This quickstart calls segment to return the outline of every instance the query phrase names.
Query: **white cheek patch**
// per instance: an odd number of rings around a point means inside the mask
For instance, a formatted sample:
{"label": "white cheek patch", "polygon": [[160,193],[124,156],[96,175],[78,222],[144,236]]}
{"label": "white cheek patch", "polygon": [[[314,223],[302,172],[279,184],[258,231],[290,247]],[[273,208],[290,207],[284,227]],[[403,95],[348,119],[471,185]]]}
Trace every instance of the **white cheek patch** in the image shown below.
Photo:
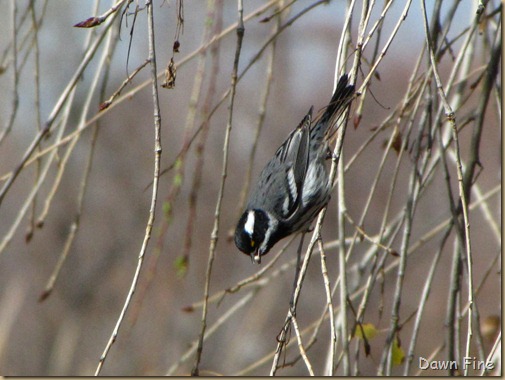
{"label": "white cheek patch", "polygon": [[268,228],[265,234],[265,235],[264,239],[259,249],[259,255],[264,254],[267,248],[268,243],[269,243],[272,232],[277,231],[278,225],[278,220],[271,215],[271,214],[267,213],[268,219]]}
{"label": "white cheek patch", "polygon": [[244,227],[245,232],[252,236],[254,231],[255,218],[254,211],[250,210],[248,213],[247,219],[245,224]]}

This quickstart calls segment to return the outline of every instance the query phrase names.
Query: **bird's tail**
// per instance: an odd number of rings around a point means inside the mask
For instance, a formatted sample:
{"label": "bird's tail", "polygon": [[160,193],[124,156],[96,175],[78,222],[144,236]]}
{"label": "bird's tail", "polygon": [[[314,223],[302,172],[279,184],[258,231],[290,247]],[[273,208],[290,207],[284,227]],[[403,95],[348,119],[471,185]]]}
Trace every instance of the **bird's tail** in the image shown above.
{"label": "bird's tail", "polygon": [[349,78],[346,73],[339,78],[338,82],[337,87],[331,98],[330,102],[326,107],[326,109],[321,117],[318,124],[327,124],[329,121],[329,125],[334,124],[330,122],[331,119],[335,121],[340,117],[341,113],[345,110],[345,106],[349,104],[353,98],[354,92],[354,85],[349,84]]}

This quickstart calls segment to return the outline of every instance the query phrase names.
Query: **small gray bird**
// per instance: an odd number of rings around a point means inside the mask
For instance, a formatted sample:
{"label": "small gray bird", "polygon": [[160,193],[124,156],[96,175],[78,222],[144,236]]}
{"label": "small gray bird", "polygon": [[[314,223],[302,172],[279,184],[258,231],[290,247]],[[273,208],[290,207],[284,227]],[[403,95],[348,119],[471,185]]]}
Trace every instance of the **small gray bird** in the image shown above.
{"label": "small gray bird", "polygon": [[330,200],[331,185],[325,161],[329,156],[328,140],[336,129],[332,128],[354,95],[354,86],[348,84],[348,77],[345,73],[340,78],[335,91],[323,115],[312,123],[312,106],[299,125],[288,137],[262,171],[256,185],[251,191],[246,209],[239,220],[235,232],[235,244],[244,253],[250,255],[252,260],[257,263],[261,263],[261,256],[265,255],[278,241],[298,231],[309,229],[310,225],[319,212]]}

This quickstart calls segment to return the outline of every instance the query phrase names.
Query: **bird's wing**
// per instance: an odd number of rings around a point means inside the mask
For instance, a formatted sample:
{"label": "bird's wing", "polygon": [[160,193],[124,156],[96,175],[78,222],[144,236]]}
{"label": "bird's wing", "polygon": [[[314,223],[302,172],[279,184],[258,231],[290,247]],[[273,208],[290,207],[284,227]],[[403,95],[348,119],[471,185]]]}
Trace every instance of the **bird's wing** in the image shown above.
{"label": "bird's wing", "polygon": [[284,143],[278,149],[274,156],[262,171],[256,188],[252,193],[255,197],[249,201],[249,206],[261,207],[275,213],[278,218],[285,219],[289,218],[297,209],[301,199],[301,194],[308,168],[309,161],[310,141],[310,129],[312,113],[312,107],[298,127],[292,131]]}
{"label": "bird's wing", "polygon": [[301,198],[301,194],[309,164],[310,140],[310,129],[312,113],[312,107],[297,128],[290,134],[285,142],[279,149],[279,158],[285,170],[285,184],[289,198],[283,202],[283,210],[282,217],[289,218],[297,209]]}

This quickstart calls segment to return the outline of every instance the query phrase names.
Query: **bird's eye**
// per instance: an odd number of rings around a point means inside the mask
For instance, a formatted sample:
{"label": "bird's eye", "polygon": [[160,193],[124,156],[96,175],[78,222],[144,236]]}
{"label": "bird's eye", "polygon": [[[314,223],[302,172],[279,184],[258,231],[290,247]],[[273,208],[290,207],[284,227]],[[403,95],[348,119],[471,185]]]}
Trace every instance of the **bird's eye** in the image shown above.
{"label": "bird's eye", "polygon": [[253,249],[255,245],[255,241],[251,239],[251,243],[250,244]]}

